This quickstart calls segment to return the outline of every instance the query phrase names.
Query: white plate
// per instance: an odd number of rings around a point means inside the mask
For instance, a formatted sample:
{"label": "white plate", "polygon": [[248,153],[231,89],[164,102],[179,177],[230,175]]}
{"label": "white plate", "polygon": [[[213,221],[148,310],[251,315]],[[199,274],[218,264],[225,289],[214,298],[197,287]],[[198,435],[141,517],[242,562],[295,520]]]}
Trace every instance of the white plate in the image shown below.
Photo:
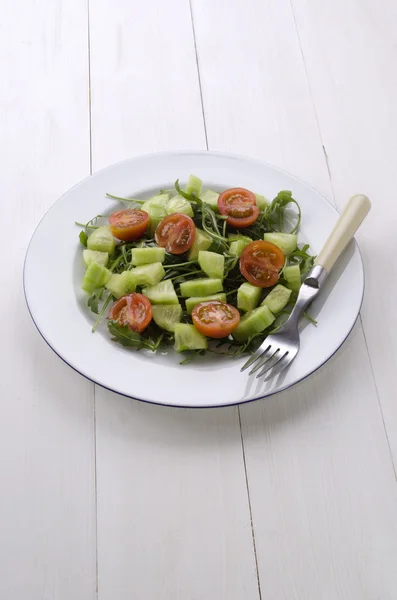
{"label": "white plate", "polygon": [[197,174],[208,188],[245,187],[273,199],[279,190],[290,189],[302,208],[302,220],[299,240],[310,243],[313,253],[318,253],[338,217],[336,210],[320,194],[298,179],[267,164],[234,156],[212,153],[189,152],[151,155],[129,160],[109,167],[78,184],[58,200],[43,218],[32,237],[25,261],[24,284],[27,303],[32,317],[43,338],[62,359],[81,374],[104,387],[133,398],[160,404],[190,407],[221,406],[241,403],[261,398],[285,389],[304,379],[325,363],[339,348],[350,332],[358,316],[362,301],[364,285],[363,265],[357,245],[353,242],[336,265],[321,293],[309,311],[319,321],[317,326],[305,326],[301,335],[301,350],[289,369],[277,379],[264,383],[239,371],[245,359],[217,358],[213,354],[184,366],[178,365],[182,357],[171,350],[163,354],[126,349],[111,341],[105,328],[95,334],[91,333],[92,317],[80,288],[83,270],[78,234],[74,221],[86,222],[94,216],[117,209],[119,205],[105,197],[106,192],[123,196],[148,197],[161,188],[168,188],[178,178],[184,183],[190,173]]}

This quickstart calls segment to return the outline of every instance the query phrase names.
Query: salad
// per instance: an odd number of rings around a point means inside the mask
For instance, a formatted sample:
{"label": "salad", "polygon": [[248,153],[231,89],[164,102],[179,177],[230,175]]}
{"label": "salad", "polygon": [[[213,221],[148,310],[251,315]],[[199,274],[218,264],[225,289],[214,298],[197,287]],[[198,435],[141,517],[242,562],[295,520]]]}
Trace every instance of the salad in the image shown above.
{"label": "salad", "polygon": [[173,190],[163,190],[146,200],[119,197],[111,194],[106,196],[123,204],[123,208],[108,215],[98,215],[85,224],[75,223],[83,228],[79,236],[86,268],[82,283],[89,309],[97,315],[92,330],[106,317],[108,330],[112,340],[130,348],[155,350],[172,345],[177,352],[187,352],[182,364],[188,362],[197,355],[212,352],[227,356],[235,356],[254,351],[269,333],[275,332],[287,318],[295,303],[302,280],[312,267],[315,257],[309,254],[309,244],[298,245],[298,231],[301,219],[301,210],[291,191],[280,191],[271,202],[261,195],[244,188],[233,188],[218,192],[203,188],[203,182],[192,174],[183,189],[176,180]]}

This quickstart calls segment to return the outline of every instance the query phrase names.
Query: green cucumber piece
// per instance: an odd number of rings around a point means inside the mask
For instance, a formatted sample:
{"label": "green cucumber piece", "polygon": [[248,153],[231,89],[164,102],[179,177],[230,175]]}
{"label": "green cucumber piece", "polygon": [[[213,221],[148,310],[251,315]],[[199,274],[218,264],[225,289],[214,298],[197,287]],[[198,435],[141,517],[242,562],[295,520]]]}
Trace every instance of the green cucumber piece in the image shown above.
{"label": "green cucumber piece", "polygon": [[288,304],[292,291],[292,290],[278,283],[270,292],[266,297],[261,304],[267,306],[274,315],[282,311],[284,307]]}
{"label": "green cucumber piece", "polygon": [[153,286],[160,282],[163,277],[164,277],[165,273],[163,266],[161,262],[153,263],[135,267],[132,271],[134,280],[136,285],[145,286]]}
{"label": "green cucumber piece", "polygon": [[270,203],[263,195],[259,194],[255,194],[256,200],[256,204],[261,211],[268,207],[270,204]]}
{"label": "green cucumber piece", "polygon": [[205,272],[208,277],[217,278],[223,279],[224,271],[224,255],[223,255],[208,251],[200,250],[198,256],[198,261],[201,269]]}
{"label": "green cucumber piece", "polygon": [[242,342],[247,340],[254,335],[262,332],[274,322],[275,317],[267,306],[261,306],[247,313],[241,319],[239,324],[232,334],[237,341]]}
{"label": "green cucumber piece", "polygon": [[185,214],[190,217],[193,217],[194,215],[193,209],[191,203],[180,195],[177,195],[169,200],[166,206],[166,211],[167,215],[174,213],[178,213]]}
{"label": "green cucumber piece", "polygon": [[213,301],[217,301],[226,302],[226,293],[219,293],[203,297],[199,296],[191,297],[186,299],[186,309],[189,316],[192,312],[194,307],[198,304],[202,302]]}
{"label": "green cucumber piece", "polygon": [[177,352],[180,352],[188,350],[192,350],[207,349],[207,338],[197,331],[194,326],[190,324],[179,323],[174,326],[175,343],[174,347]]}
{"label": "green cucumber piece", "polygon": [[187,185],[185,190],[187,194],[194,194],[198,197],[199,197],[201,192],[202,186],[202,180],[196,176],[191,174],[188,179]]}
{"label": "green cucumber piece", "polygon": [[244,312],[248,312],[252,310],[256,307],[259,302],[261,294],[261,288],[254,286],[249,283],[244,283],[238,288],[237,297],[237,308]]}
{"label": "green cucumber piece", "polygon": [[179,323],[181,319],[182,315],[182,308],[180,304],[172,304],[168,305],[158,305],[152,306],[152,311],[153,319],[158,326],[167,331],[173,332],[175,325]]}
{"label": "green cucumber piece", "polygon": [[203,296],[207,296],[219,292],[223,291],[223,287],[222,280],[217,278],[201,278],[199,279],[191,280],[181,283],[180,288],[182,297]]}
{"label": "green cucumber piece", "polygon": [[110,278],[106,283],[106,287],[112,294],[116,299],[118,299],[127,294],[135,291],[136,287],[134,277],[132,271],[125,271],[119,274],[112,274]]}
{"label": "green cucumber piece", "polygon": [[108,252],[104,252],[86,249],[83,252],[83,258],[84,262],[87,267],[93,262],[105,267],[107,266],[109,258]]}
{"label": "green cucumber piece", "polygon": [[189,251],[188,256],[188,260],[197,260],[198,256],[200,250],[206,250],[212,245],[212,240],[210,236],[200,229],[196,228],[195,240],[192,246]]}
{"label": "green cucumber piece", "polygon": [[213,211],[219,213],[218,203],[219,193],[215,192],[211,190],[206,190],[205,192],[201,194],[200,198],[204,203],[208,204]]}
{"label": "green cucumber piece", "polygon": [[115,247],[115,241],[109,226],[102,226],[92,232],[87,240],[87,249],[102,252],[106,252],[110,255],[113,254]]}
{"label": "green cucumber piece", "polygon": [[153,236],[158,225],[167,214],[166,211],[166,205],[169,199],[169,194],[165,193],[151,197],[142,204],[142,209],[149,214],[149,220],[148,235]]}
{"label": "green cucumber piece", "polygon": [[287,255],[295,251],[297,247],[297,235],[295,234],[282,233],[274,232],[266,233],[263,236],[264,241],[267,241],[272,243],[279,247],[285,255]]}
{"label": "green cucumber piece", "polygon": [[237,233],[231,233],[227,236],[230,241],[234,241],[243,240],[247,242],[247,244],[253,241],[250,237]]}
{"label": "green cucumber piece", "polygon": [[167,280],[165,281],[161,281],[155,285],[143,288],[142,293],[149,299],[152,304],[178,304],[178,298],[175,291],[173,284],[171,280]]}
{"label": "green cucumber piece", "polygon": [[82,289],[89,294],[93,294],[94,290],[106,284],[111,276],[111,272],[105,267],[93,261],[88,267],[84,275],[82,282]]}
{"label": "green cucumber piece", "polygon": [[282,274],[285,280],[289,289],[293,291],[298,291],[301,285],[301,280],[300,269],[299,265],[292,265],[284,267]]}
{"label": "green cucumber piece", "polygon": [[244,249],[250,242],[243,239],[237,239],[239,240],[232,241],[229,247],[229,254],[233,256],[239,257],[243,251]]}
{"label": "green cucumber piece", "polygon": [[165,256],[165,249],[160,247],[150,247],[146,248],[133,248],[131,251],[131,261],[134,266],[137,266],[154,263],[155,262],[164,262]]}

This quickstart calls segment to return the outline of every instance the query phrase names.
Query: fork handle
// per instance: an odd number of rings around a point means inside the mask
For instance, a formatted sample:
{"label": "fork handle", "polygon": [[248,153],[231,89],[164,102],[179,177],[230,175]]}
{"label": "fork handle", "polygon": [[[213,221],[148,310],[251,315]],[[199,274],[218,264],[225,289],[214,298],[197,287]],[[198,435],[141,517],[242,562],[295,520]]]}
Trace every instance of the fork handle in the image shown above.
{"label": "fork handle", "polygon": [[352,238],[371,208],[370,200],[365,195],[359,194],[352,197],[347,203],[320,253],[315,260],[315,265],[321,266],[328,272],[330,271],[337,260]]}

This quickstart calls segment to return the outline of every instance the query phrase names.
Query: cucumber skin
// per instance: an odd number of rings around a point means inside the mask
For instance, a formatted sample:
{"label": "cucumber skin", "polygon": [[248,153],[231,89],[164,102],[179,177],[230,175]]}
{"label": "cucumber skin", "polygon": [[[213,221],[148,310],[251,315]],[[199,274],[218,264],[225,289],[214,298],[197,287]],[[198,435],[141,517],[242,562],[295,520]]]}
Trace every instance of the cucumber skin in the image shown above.
{"label": "cucumber skin", "polygon": [[[177,304],[167,305],[159,305],[161,304],[152,306],[152,311],[153,319],[158,326],[167,331],[173,332],[176,324],[180,322],[182,315],[182,309],[181,305]],[[168,312],[169,313],[173,312],[173,318],[169,319],[163,314]]]}
{"label": "cucumber skin", "polygon": [[163,277],[164,277],[165,273],[162,263],[157,262],[149,264],[135,267],[132,271],[134,282],[135,280],[136,285],[149,286],[155,285],[160,282]]}
{"label": "cucumber skin", "polygon": [[154,247],[152,248],[133,248],[131,251],[131,261],[134,266],[141,266],[147,264],[151,264],[157,262],[164,262],[165,258],[165,249],[158,247]]}
{"label": "cucumber skin", "polygon": [[196,229],[196,233],[195,240],[192,246],[189,251],[188,256],[188,260],[197,260],[198,256],[200,250],[208,250],[212,243],[212,239],[203,231],[197,228]]}
{"label": "cucumber skin", "polygon": [[218,278],[223,279],[224,273],[224,255],[208,251],[200,250],[198,256],[198,261],[201,269],[211,278]]}
{"label": "cucumber skin", "polygon": [[202,278],[200,279],[192,280],[181,283],[180,286],[181,294],[183,298],[198,296],[206,296],[217,293],[223,291],[223,285],[221,280],[216,278]]}
{"label": "cucumber skin", "polygon": [[165,281],[160,281],[157,285],[150,286],[143,288],[142,293],[149,299],[152,304],[167,305],[179,304],[178,298],[175,291],[172,281],[167,280]]}
{"label": "cucumber skin", "polygon": [[259,302],[262,291],[261,288],[254,286],[249,283],[243,283],[239,288],[237,294],[237,308],[244,312],[248,312],[252,310],[256,307]]}
{"label": "cucumber skin", "polygon": [[276,314],[282,311],[288,303],[291,295],[292,294],[292,290],[278,283],[270,292],[265,298],[261,304],[263,306],[268,306],[272,313]]}
{"label": "cucumber skin", "polygon": [[87,242],[87,248],[91,250],[103,252],[108,252],[109,255],[113,254],[115,247],[115,241],[109,226],[102,226],[97,229],[88,237]]}
{"label": "cucumber skin", "polygon": [[275,317],[267,306],[261,306],[247,313],[241,319],[239,324],[232,334],[235,339],[240,342],[247,341],[250,337],[263,331],[273,323],[275,319]]}
{"label": "cucumber skin", "polygon": [[175,343],[174,347],[177,352],[182,352],[188,350],[194,350],[207,349],[208,345],[207,338],[197,331],[193,325],[183,323],[179,323],[174,326]]}
{"label": "cucumber skin", "polygon": [[297,235],[295,234],[269,232],[264,234],[263,237],[264,241],[270,242],[279,247],[285,255],[290,254],[296,250],[297,246]]}
{"label": "cucumber skin", "polygon": [[222,293],[218,293],[204,297],[200,297],[196,296],[187,298],[185,302],[186,302],[186,309],[188,314],[191,314],[194,307],[198,304],[202,302],[213,301],[217,301],[226,302],[226,294]]}

